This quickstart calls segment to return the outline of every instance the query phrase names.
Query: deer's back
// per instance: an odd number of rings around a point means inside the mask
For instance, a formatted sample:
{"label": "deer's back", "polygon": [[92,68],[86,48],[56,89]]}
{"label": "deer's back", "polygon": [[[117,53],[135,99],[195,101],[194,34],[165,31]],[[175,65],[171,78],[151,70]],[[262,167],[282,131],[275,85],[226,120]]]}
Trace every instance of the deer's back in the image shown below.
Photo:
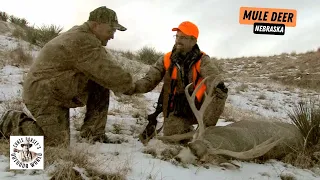
{"label": "deer's back", "polygon": [[226,126],[216,126],[208,127],[205,132],[204,137],[210,144],[212,148],[226,149],[227,150],[240,152],[252,149],[255,146],[275,136],[276,139],[279,139],[283,137],[283,141],[282,141],[274,148],[268,153],[275,157],[280,156],[290,151],[290,148],[299,148],[303,141],[302,135],[299,131],[293,124],[278,122],[258,121],[244,120],[237,122],[233,123]]}

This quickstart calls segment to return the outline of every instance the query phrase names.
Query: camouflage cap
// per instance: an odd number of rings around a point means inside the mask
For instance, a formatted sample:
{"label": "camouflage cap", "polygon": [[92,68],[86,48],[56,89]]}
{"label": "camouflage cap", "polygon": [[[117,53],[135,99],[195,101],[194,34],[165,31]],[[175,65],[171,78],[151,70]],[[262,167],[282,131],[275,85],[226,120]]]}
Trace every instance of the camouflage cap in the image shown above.
{"label": "camouflage cap", "polygon": [[125,31],[128,29],[118,23],[118,21],[117,17],[116,12],[111,9],[110,9],[105,6],[100,6],[102,7],[97,8],[91,12],[90,11],[89,21],[94,21],[102,23],[109,23],[115,28],[120,31]]}

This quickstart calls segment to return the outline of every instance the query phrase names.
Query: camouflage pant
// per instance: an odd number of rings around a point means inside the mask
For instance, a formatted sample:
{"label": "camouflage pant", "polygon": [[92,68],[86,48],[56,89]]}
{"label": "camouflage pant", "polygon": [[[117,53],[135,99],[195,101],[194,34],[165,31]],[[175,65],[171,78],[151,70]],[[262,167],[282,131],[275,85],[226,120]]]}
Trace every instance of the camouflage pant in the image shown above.
{"label": "camouflage pant", "polygon": [[44,134],[43,130],[37,125],[36,121],[28,116],[25,112],[17,110],[9,110],[3,114],[0,119],[0,137],[4,137],[8,139],[9,139],[11,135],[14,136],[22,135],[37,136],[43,136]]}
{"label": "camouflage pant", "polygon": [[[69,112],[69,108],[64,107],[60,106],[53,106],[48,103],[42,105],[26,104],[27,108],[32,114],[36,120],[37,124],[43,131],[45,135],[45,145],[50,146],[56,146],[61,145],[68,146],[70,142],[70,127]],[[88,100],[86,104],[86,109],[87,109],[84,120],[84,124],[81,128],[81,137],[95,137],[100,136],[105,134],[105,128],[107,120],[108,109],[109,105],[109,90],[97,84],[92,81],[89,81],[88,88]],[[6,118],[5,122],[6,121],[21,121],[16,116],[14,119]]]}
{"label": "camouflage pant", "polygon": [[[175,116],[171,113],[167,119],[166,117],[164,123],[163,128],[163,132],[164,136],[168,136],[176,134],[181,134],[186,133],[193,129],[192,125],[198,124],[196,119],[187,119]],[[221,92],[222,96],[220,94],[220,98],[213,98],[213,99],[209,105],[204,113],[204,118],[203,120],[206,127],[211,126],[215,126],[224,109],[226,100],[227,98],[227,93],[225,93]]]}

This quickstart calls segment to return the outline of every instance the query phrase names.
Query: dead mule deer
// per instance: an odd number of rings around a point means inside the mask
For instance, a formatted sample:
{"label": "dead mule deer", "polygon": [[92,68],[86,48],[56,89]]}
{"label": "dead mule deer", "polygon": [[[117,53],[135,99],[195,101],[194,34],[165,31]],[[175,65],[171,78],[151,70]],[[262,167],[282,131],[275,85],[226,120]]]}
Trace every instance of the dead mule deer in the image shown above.
{"label": "dead mule deer", "polygon": [[178,157],[182,162],[188,163],[187,160],[192,156],[202,159],[212,155],[221,155],[241,160],[248,160],[260,157],[262,156],[266,158],[280,158],[290,152],[303,147],[303,136],[295,125],[281,122],[245,120],[240,121],[224,126],[215,126],[205,127],[203,120],[203,114],[209,103],[215,98],[214,89],[214,80],[211,84],[208,94],[205,92],[204,101],[199,111],[194,104],[196,91],[197,92],[201,84],[208,80],[207,76],[194,91],[192,95],[190,96],[187,89],[191,84],[186,87],[185,90],[188,102],[198,122],[198,128],[195,132],[191,132],[184,134],[180,134],[169,136],[158,137],[158,139],[174,142],[192,138],[191,142],[188,145],[187,154],[185,150],[179,154]]}

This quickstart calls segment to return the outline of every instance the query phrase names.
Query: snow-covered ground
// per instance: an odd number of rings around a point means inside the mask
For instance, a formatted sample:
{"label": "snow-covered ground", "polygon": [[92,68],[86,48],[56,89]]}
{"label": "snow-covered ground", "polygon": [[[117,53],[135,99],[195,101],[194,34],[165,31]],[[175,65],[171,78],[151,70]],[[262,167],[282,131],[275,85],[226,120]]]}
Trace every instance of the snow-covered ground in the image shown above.
{"label": "snow-covered ground", "polygon": [[[159,88],[149,93],[130,97],[125,95],[117,96],[112,93],[110,103],[110,112],[106,129],[107,133],[111,139],[121,141],[121,144],[100,144],[102,143],[91,144],[77,140],[79,133],[76,129],[82,123],[80,118],[82,108],[71,109],[70,112],[74,120],[72,124],[72,147],[85,148],[91,153],[95,155],[90,159],[94,162],[98,161],[103,162],[96,167],[102,171],[115,172],[128,169],[127,179],[133,180],[142,179],[173,179],[177,180],[194,179],[245,180],[258,180],[262,179],[275,180],[281,179],[280,176],[286,174],[299,180],[307,180],[320,179],[319,169],[313,171],[305,169],[300,169],[284,163],[273,160],[268,161],[264,164],[260,164],[249,162],[235,161],[241,167],[237,169],[229,169],[222,166],[210,166],[206,167],[191,165],[184,167],[178,165],[173,162],[162,160],[144,152],[146,148],[153,148],[157,150],[163,149],[167,146],[160,141],[154,139],[150,141],[149,145],[145,147],[138,141],[137,136],[143,129],[146,124],[145,116],[153,111],[153,104],[156,102],[159,95]],[[228,104],[244,110],[250,110],[265,117],[272,117],[287,121],[286,110],[289,110],[296,101],[302,96],[299,90],[292,92],[283,89],[274,83],[270,89],[268,84],[258,83],[248,83],[246,88],[242,88],[243,91],[238,91],[234,89],[242,84],[238,82],[229,82],[230,94],[228,98]],[[0,108],[0,116],[3,113],[6,102],[20,98],[22,88],[21,83],[26,69],[22,69],[12,66],[5,66],[0,71]],[[9,167],[9,161],[8,157],[0,156],[0,180],[17,179],[50,179],[46,171],[27,171],[19,173],[8,171]],[[8,39],[4,36],[0,36],[0,48],[8,47],[17,40]],[[226,122],[222,119],[218,122],[218,126],[224,126],[233,122]],[[159,121],[161,124],[162,119],[159,115]]]}
{"label": "snow-covered ground", "polygon": [[261,115],[265,117],[277,119],[281,121],[290,122],[287,113],[292,110],[293,106],[300,101],[305,99],[314,98],[319,99],[319,94],[310,90],[306,91],[307,90],[295,89],[290,91],[286,88],[278,84],[272,82],[268,83],[238,82],[229,83],[230,94],[227,102],[240,109],[253,111],[255,113]]}
{"label": "snow-covered ground", "polygon": [[[107,129],[108,133],[112,138],[122,140],[123,144],[105,144],[97,143],[94,145],[83,142],[77,142],[75,137],[72,142],[78,146],[86,146],[91,152],[95,154],[97,159],[106,159],[105,165],[100,165],[105,171],[116,171],[122,168],[130,168],[127,179],[147,179],[151,177],[151,179],[229,179],[280,179],[280,175],[285,173],[290,174],[298,179],[320,179],[320,175],[317,175],[310,170],[305,170],[296,168],[290,165],[275,161],[271,161],[264,164],[260,164],[245,162],[237,162],[242,166],[236,170],[230,170],[223,167],[216,166],[212,166],[208,169],[203,167],[197,167],[193,165],[189,165],[186,167],[177,166],[169,162],[162,160],[153,158],[151,155],[143,153],[145,147],[137,140],[136,135],[141,131],[145,124],[143,119],[139,124],[139,117],[134,117],[128,112],[138,112],[142,114],[141,120],[144,114],[152,112],[152,104],[157,101],[159,93],[155,91],[138,96],[134,96],[137,100],[128,104],[123,98],[131,99],[125,96],[119,97],[112,95],[110,106],[110,114],[108,118]],[[0,72],[2,82],[0,87],[1,101],[7,101],[18,96],[21,91],[21,86],[19,83],[22,79],[23,70],[12,66],[5,66]],[[7,172],[9,161],[8,157],[0,156],[0,179],[50,179],[44,174],[34,174],[28,171],[22,174],[18,173],[14,176],[14,172]],[[229,100],[232,105],[249,109],[255,106],[248,103],[244,107],[244,101],[254,97],[254,91],[248,95],[230,95]],[[153,146],[159,148],[166,146],[157,140],[152,140],[148,146]],[[266,114],[282,117],[283,110],[271,111]],[[279,97],[273,97],[272,94],[267,95],[267,99],[277,99],[280,103],[280,96],[286,96],[278,92]],[[80,108],[70,110],[71,115],[79,115]],[[119,128],[118,132],[114,132],[114,124],[119,124]],[[218,125],[225,125],[229,123],[221,120]],[[73,137],[77,136],[78,132],[73,128]],[[150,107],[146,109],[139,109],[139,107]],[[146,103],[140,105],[141,101]],[[135,101],[139,104],[134,104]]]}

